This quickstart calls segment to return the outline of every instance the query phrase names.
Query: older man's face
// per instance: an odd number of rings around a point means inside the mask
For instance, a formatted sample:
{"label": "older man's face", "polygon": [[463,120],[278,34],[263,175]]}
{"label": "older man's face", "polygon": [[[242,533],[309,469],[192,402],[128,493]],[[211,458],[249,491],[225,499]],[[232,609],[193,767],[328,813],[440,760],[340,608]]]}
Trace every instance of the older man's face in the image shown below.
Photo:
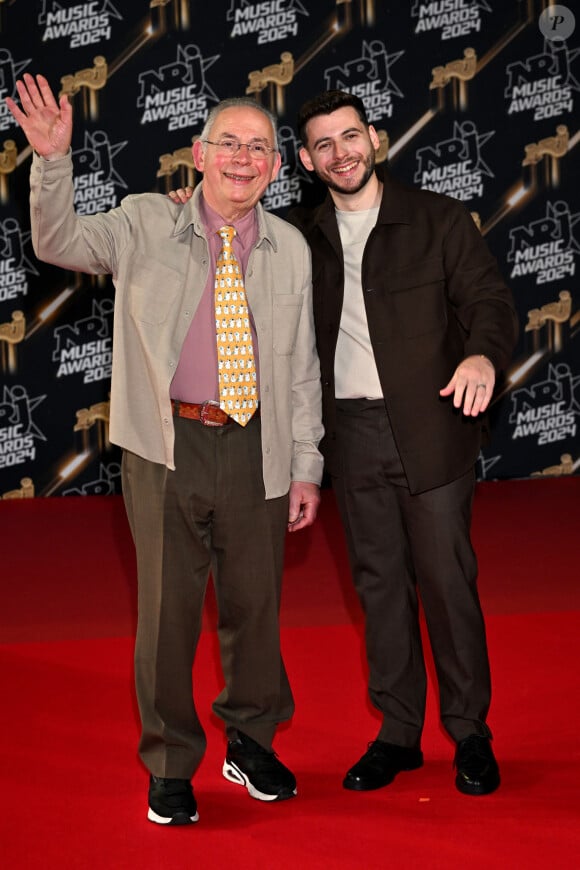
{"label": "older man's face", "polygon": [[[246,146],[252,143],[263,143],[266,149],[274,146],[274,134],[269,120],[260,110],[242,106],[228,108],[219,113],[211,129],[208,137],[213,144],[204,144],[199,140],[194,143],[193,152],[196,168],[204,173],[203,194],[209,205],[225,219],[230,220],[241,217],[253,208],[262,196],[270,183],[276,177],[281,161],[279,153],[272,151],[261,156],[252,156]],[[231,140],[244,143],[236,154],[226,154],[219,144]]]}

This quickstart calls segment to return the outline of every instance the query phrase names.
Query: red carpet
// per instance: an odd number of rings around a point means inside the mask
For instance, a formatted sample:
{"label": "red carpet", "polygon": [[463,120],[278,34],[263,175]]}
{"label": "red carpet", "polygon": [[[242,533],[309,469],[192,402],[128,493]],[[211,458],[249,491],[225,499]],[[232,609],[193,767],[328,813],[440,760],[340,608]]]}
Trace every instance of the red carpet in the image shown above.
{"label": "red carpet", "polygon": [[350,585],[332,493],[325,491],[320,520],[312,531],[289,537],[283,611],[283,643],[298,708],[293,722],[281,730],[275,745],[281,757],[298,774],[298,799],[266,806],[222,778],[223,739],[219,723],[207,713],[219,686],[211,600],[195,672],[198,704],[210,739],[207,756],[195,780],[201,822],[186,829],[161,829],[146,821],[146,775],[136,759],[138,728],[132,685],[132,635],[134,624],[133,552],[120,499],[91,497],[0,503],[2,550],[0,621],[1,772],[0,863],[7,868],[240,868],[313,870],[339,868],[570,868],[580,862],[580,752],[576,727],[580,711],[578,537],[579,480],[575,479],[489,483],[478,486],[473,534],[480,559],[480,588],[487,619],[495,694],[490,718],[503,779],[499,792],[485,798],[465,798],[453,788],[452,747],[438,726],[435,696],[430,691],[423,747],[426,761],[423,769],[400,775],[389,788],[363,795],[342,790],[341,776],[375,735],[378,723],[366,700],[360,612]]}

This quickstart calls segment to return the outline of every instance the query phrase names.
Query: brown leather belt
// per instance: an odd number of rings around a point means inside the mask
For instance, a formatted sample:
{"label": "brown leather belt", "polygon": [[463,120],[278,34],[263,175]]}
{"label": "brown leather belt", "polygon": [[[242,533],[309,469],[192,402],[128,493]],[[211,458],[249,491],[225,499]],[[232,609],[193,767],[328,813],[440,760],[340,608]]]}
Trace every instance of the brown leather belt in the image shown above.
{"label": "brown leather belt", "polygon": [[[220,408],[216,401],[210,400],[197,404],[184,402],[176,400],[171,400],[173,414],[180,417],[200,421],[203,425],[213,427],[221,427],[234,422],[233,418]],[[253,414],[253,419],[256,419],[261,415],[259,406]]]}
{"label": "brown leather belt", "polygon": [[217,402],[210,400],[197,404],[172,400],[172,407],[174,415],[184,418],[200,421],[203,425],[213,427],[222,427],[235,421],[224,411],[222,410]]}

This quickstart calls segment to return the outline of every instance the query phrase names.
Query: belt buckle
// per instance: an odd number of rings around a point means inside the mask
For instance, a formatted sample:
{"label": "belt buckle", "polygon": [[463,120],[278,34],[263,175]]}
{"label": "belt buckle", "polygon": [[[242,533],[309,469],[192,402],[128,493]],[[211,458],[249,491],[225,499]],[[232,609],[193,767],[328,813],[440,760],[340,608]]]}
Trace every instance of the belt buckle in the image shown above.
{"label": "belt buckle", "polygon": [[216,421],[212,421],[207,415],[209,413],[208,406],[211,406],[219,408],[220,406],[218,401],[212,400],[207,400],[201,403],[200,410],[200,419],[201,423],[205,426],[212,427],[220,427],[225,425]]}

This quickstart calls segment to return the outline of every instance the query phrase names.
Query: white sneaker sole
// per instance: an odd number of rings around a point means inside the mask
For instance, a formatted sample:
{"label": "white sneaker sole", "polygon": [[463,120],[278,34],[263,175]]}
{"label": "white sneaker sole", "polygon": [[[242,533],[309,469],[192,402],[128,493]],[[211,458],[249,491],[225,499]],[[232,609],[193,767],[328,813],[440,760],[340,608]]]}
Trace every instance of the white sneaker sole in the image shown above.
{"label": "white sneaker sole", "polygon": [[297,794],[296,788],[290,793],[282,796],[263,793],[256,789],[247,776],[232,762],[225,760],[222,770],[223,776],[230,782],[246,787],[250,796],[255,799],[267,802],[273,802],[279,800],[287,799]]}
{"label": "white sneaker sole", "polygon": [[[189,824],[184,820],[188,817],[183,813],[178,817],[179,821],[174,821],[174,817],[166,817],[160,816],[149,807],[147,816],[148,820],[161,825],[172,825],[170,824],[178,825]],[[196,823],[199,819],[199,814],[198,812],[193,816],[189,816],[189,823]]]}

